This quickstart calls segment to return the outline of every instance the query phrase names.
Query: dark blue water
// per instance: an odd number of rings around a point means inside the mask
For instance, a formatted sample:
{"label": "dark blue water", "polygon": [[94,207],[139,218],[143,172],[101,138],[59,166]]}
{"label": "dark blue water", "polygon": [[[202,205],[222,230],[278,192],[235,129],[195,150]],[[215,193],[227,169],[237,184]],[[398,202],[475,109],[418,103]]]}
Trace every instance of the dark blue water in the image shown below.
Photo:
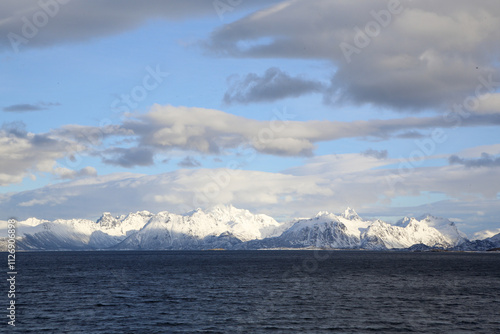
{"label": "dark blue water", "polygon": [[[353,251],[240,251],[170,252],[51,252],[17,253],[17,318],[15,332],[26,333],[300,333],[500,333],[500,254],[371,252]],[[0,325],[0,332],[8,329],[6,315],[1,315],[5,324]]]}

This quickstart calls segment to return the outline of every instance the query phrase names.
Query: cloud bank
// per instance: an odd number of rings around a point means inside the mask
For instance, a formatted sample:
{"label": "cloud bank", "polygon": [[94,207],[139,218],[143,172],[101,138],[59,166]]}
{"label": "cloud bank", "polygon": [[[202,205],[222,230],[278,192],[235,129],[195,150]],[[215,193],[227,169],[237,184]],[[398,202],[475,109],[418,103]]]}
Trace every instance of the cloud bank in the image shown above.
{"label": "cloud bank", "polygon": [[[500,178],[500,169],[491,167],[470,169],[462,166],[421,167],[403,171],[397,167],[398,160],[392,159],[383,160],[360,154],[346,154],[309,158],[305,165],[277,173],[223,168],[213,169],[184,169],[157,175],[149,175],[126,173],[87,177],[14,194],[2,195],[0,210],[23,219],[33,215],[48,219],[78,217],[95,219],[104,211],[122,214],[137,210],[185,212],[198,207],[206,208],[218,204],[231,204],[258,212],[266,213],[283,220],[301,216],[311,216],[322,210],[340,211],[349,205],[369,214],[399,217],[406,214],[420,215],[427,212],[460,218],[463,228],[476,230],[496,227],[499,222],[490,220],[500,214],[497,198],[500,191],[500,185],[490,180]],[[450,199],[418,207],[403,207],[391,205],[392,201],[400,196],[407,197],[416,197],[429,192],[439,194]],[[477,215],[474,208],[481,208],[482,215]],[[469,183],[471,178],[475,180],[474,184]]]}
{"label": "cloud bank", "polygon": [[275,67],[271,67],[262,76],[252,73],[248,74],[240,80],[233,82],[224,96],[223,101],[227,104],[237,103],[246,104],[253,102],[270,102],[289,97],[297,97],[306,94],[325,91],[325,87],[322,83],[312,80],[306,79],[302,77],[293,77]]}
{"label": "cloud bank", "polygon": [[[271,8],[261,10],[217,29],[205,44],[205,48],[216,55],[240,58],[289,58],[329,60],[334,71],[325,99],[331,103],[369,104],[397,110],[416,111],[431,108],[449,109],[453,104],[462,102],[465,97],[473,95],[480,76],[490,73],[500,79],[497,56],[500,51],[500,36],[496,33],[500,28],[500,7],[495,0],[484,0],[473,2],[461,0],[429,1],[388,1],[382,0],[366,2],[350,1],[306,0],[284,1],[284,2]],[[279,87],[273,86],[273,90],[280,91]],[[247,103],[252,95],[243,100]],[[260,90],[256,85],[253,90]]]}
{"label": "cloud bank", "polygon": [[92,0],[47,0],[43,1],[35,0],[5,0],[0,3],[0,12],[2,16],[0,23],[0,35],[7,37],[0,39],[0,51],[13,51],[18,52],[28,48],[39,48],[70,43],[84,42],[89,40],[117,34],[136,28],[153,20],[168,20],[175,21],[203,16],[214,16],[223,19],[223,14],[229,14],[234,11],[275,3],[276,1],[269,1],[259,0],[242,2],[225,8],[217,8],[212,1],[198,0],[171,0],[167,1],[151,0],[139,2],[132,0],[108,0],[104,1]]}
{"label": "cloud bank", "polygon": [[[98,127],[74,125],[68,125],[40,134],[26,132],[23,124],[6,124],[0,131],[1,152],[10,158],[2,162],[0,168],[0,184],[5,185],[21,182],[24,177],[37,172],[47,172],[54,173],[58,161],[64,159],[67,166],[77,165],[75,157],[86,155],[100,157],[104,163],[125,168],[155,165],[155,155],[169,152],[175,149],[188,152],[206,155],[219,155],[240,150],[252,150],[257,153],[278,156],[312,157],[317,143],[350,138],[386,140],[396,137],[404,136],[410,131],[423,130],[432,131],[457,127],[496,126],[500,125],[500,114],[471,114],[464,118],[457,113],[451,113],[443,117],[413,117],[346,122],[332,121],[294,121],[295,115],[289,113],[285,110],[276,111],[267,122],[234,115],[213,109],[191,107],[154,105],[147,114],[130,114],[121,124],[107,125]],[[387,152],[367,151],[363,154],[375,156],[383,160]],[[194,167],[198,165],[192,161],[184,161],[180,167]],[[440,131],[440,140],[446,141],[446,132]],[[429,138],[414,139],[423,145]]]}

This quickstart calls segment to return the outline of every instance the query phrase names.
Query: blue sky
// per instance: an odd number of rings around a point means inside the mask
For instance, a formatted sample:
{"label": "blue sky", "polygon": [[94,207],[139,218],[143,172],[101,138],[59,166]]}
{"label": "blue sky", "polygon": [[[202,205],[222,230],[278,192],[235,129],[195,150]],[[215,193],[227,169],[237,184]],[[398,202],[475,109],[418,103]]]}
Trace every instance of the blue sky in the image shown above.
{"label": "blue sky", "polygon": [[347,206],[355,207],[362,216],[396,220],[404,216],[430,213],[455,220],[465,232],[498,227],[500,182],[500,93],[499,52],[500,5],[493,1],[443,1],[438,4],[412,1],[335,2],[329,1],[146,1],[139,4],[132,1],[23,1],[3,1],[0,20],[1,120],[0,206],[4,215],[22,219],[33,216],[48,219],[76,217],[96,219],[103,211],[121,214],[139,210],[184,212],[196,208],[228,203],[283,220],[312,215],[321,210],[340,212]]}

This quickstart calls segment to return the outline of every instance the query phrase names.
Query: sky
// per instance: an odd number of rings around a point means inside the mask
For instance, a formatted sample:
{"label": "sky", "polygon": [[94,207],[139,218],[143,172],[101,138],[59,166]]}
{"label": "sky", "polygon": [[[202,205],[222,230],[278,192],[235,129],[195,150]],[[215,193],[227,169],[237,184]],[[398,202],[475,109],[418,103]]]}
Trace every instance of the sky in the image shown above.
{"label": "sky", "polygon": [[181,213],[225,203],[271,216],[280,221],[313,216],[319,211],[342,212],[347,206],[355,208],[362,217],[377,217],[393,222],[405,216],[419,216],[428,213],[453,220],[466,233],[500,227],[500,4],[497,0],[389,1],[363,1],[293,0],[289,1],[205,0],[136,1],[128,0],[5,0],[0,3],[0,208],[3,218],[98,218],[104,211],[117,215],[143,210]]}

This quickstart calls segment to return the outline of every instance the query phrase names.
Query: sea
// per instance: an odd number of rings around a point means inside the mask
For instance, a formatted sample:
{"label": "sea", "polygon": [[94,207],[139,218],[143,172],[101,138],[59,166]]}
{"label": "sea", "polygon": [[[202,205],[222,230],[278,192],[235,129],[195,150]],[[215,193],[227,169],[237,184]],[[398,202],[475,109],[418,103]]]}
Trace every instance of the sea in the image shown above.
{"label": "sea", "polygon": [[5,306],[0,333],[127,333],[415,333],[500,333],[500,254],[496,253],[335,251],[299,250],[231,251],[157,251],[17,252],[16,257],[16,315],[15,328],[9,325]]}

